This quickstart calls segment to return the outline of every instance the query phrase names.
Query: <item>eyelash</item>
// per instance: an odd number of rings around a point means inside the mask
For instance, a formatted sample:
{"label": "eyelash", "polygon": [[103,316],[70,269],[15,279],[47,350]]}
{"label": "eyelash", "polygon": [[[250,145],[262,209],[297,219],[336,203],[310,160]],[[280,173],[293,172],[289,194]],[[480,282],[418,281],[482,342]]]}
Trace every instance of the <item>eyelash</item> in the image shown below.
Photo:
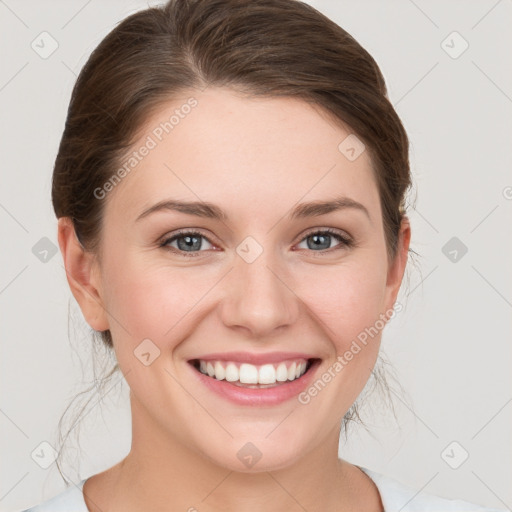
{"label": "eyelash", "polygon": [[[356,243],[350,238],[343,235],[339,232],[330,228],[326,228],[320,230],[308,232],[303,237],[298,243],[302,242],[309,237],[313,235],[331,235],[341,243],[333,248],[316,251],[308,250],[311,252],[316,253],[320,256],[325,254],[328,252],[332,252],[342,248],[352,248]],[[210,243],[214,245],[207,237],[200,232],[192,230],[181,230],[169,237],[165,238],[160,242],[159,246],[164,249],[177,254],[182,255],[185,257],[196,257],[200,255],[200,253],[206,251],[183,251],[167,245],[177,239],[186,236],[196,236],[204,238]]]}

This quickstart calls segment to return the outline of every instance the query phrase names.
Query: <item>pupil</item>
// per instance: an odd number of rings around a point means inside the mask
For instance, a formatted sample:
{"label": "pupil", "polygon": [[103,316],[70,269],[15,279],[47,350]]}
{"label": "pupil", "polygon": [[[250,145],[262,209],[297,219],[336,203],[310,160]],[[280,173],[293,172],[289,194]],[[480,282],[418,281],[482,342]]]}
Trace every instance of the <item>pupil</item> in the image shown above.
{"label": "pupil", "polygon": [[177,239],[180,250],[190,251],[191,250],[197,250],[201,248],[201,241],[200,237],[196,236],[183,236]]}
{"label": "pupil", "polygon": [[[324,249],[328,249],[330,245],[330,235],[313,235],[309,237],[308,238],[308,248],[311,249],[317,248]],[[313,243],[311,244],[309,243],[309,239],[313,239]]]}

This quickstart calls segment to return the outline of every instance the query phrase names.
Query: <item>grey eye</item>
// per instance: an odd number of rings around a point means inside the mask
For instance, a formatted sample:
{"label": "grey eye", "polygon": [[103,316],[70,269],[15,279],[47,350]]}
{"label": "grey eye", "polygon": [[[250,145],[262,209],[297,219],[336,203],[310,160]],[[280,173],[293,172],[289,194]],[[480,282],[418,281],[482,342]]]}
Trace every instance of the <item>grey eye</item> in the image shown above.
{"label": "grey eye", "polygon": [[[164,242],[163,246],[170,246],[179,251],[188,252],[197,252],[204,248],[204,243],[212,245],[204,236],[198,233],[180,233],[182,234],[175,235]],[[207,250],[211,247],[206,247]]]}
{"label": "grey eye", "polygon": [[[331,248],[336,245],[339,245],[345,243],[345,239],[340,235],[334,233],[324,232],[319,232],[310,234],[301,241],[298,247],[300,248],[309,249],[314,251],[319,250],[326,250]],[[333,238],[338,240],[338,244],[331,245]],[[306,247],[300,245],[306,243]]]}

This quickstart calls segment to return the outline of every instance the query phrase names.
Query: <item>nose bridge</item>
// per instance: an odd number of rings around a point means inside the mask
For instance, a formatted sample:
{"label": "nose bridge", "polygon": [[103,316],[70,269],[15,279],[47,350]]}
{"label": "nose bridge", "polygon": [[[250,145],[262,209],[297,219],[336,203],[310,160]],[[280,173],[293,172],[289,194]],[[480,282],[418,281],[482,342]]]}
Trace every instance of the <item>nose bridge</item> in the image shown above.
{"label": "nose bridge", "polygon": [[225,324],[232,327],[236,326],[246,328],[255,336],[269,335],[276,328],[291,324],[296,320],[298,312],[298,299],[285,283],[285,275],[281,276],[279,261],[272,250],[264,250],[262,246],[249,237],[237,247],[237,254],[233,270],[230,274],[230,281],[229,292],[225,299],[223,310],[223,320]]}

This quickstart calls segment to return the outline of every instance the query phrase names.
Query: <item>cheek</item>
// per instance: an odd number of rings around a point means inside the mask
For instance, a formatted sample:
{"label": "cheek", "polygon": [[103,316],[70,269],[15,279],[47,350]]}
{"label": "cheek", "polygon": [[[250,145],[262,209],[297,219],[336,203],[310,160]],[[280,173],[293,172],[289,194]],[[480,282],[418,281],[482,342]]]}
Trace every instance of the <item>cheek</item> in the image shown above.
{"label": "cheek", "polygon": [[173,267],[160,263],[156,264],[145,262],[143,258],[126,258],[121,265],[105,263],[105,280],[108,284],[105,294],[105,305],[110,317],[111,332],[114,340],[122,340],[123,348],[128,344],[136,346],[144,339],[149,338],[162,350],[170,350],[182,339],[184,327],[189,324],[194,312],[200,310],[201,300],[205,294],[218,280],[218,276],[213,269],[207,270],[196,268]]}
{"label": "cheek", "polygon": [[377,262],[372,266],[364,265],[359,261],[317,272],[315,276],[314,285],[303,286],[299,295],[321,329],[317,339],[323,339],[326,359],[316,381],[301,395],[300,400],[302,404],[313,407],[316,415],[321,418],[334,418],[333,423],[339,420],[348,410],[360,394],[369,378],[378,356],[382,331],[386,325],[381,316],[385,311],[385,268]]}
{"label": "cheek", "polygon": [[316,271],[314,280],[308,280],[308,284],[301,282],[299,296],[318,319],[320,325],[324,327],[324,331],[335,347],[338,354],[345,351],[351,343],[355,339],[368,328],[374,326],[380,314],[384,312],[385,286],[385,269],[382,264],[368,265],[356,260],[334,267],[325,267]]}

